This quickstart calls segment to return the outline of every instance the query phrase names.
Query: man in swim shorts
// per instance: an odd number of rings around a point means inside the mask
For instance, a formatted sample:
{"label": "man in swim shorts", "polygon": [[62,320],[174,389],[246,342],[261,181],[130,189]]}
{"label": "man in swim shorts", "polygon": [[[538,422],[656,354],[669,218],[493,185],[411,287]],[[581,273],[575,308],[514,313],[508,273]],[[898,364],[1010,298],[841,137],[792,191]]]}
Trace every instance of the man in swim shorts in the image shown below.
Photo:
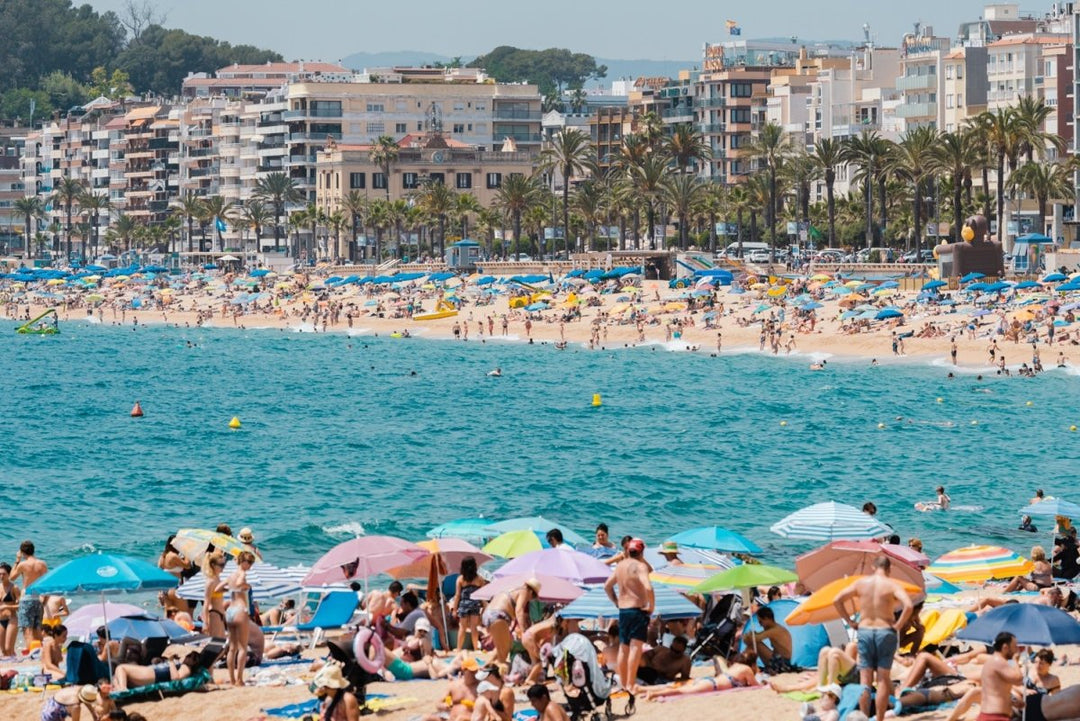
{"label": "man in swim shorts", "polygon": [[633,538],[626,545],[627,557],[617,564],[613,573],[605,585],[605,590],[609,598],[619,608],[619,633],[618,676],[623,686],[631,695],[631,704],[637,689],[636,681],[649,622],[655,603],[654,591],[649,578],[649,568],[642,558],[645,546],[641,538]]}
{"label": "man in swim shorts", "polygon": [[29,649],[32,641],[42,641],[42,625],[44,613],[44,597],[26,593],[26,589],[48,572],[47,564],[35,556],[35,545],[28,540],[21,543],[16,564],[10,575],[11,581],[22,580],[23,587],[17,614],[18,625],[23,629],[25,648]]}
{"label": "man in swim shorts", "polygon": [[[1008,632],[1001,632],[995,637],[992,656],[984,663],[981,675],[982,691],[980,703],[980,711],[975,721],[1009,721],[1012,717],[1013,708],[1012,691],[1014,686],[1020,686],[1023,682],[1023,673],[1013,659],[1018,650],[1015,636]],[[1028,715],[1027,719],[1034,719],[1039,717]]]}
{"label": "man in swim shorts", "polygon": [[[890,672],[897,647],[898,633],[906,628],[913,611],[913,605],[909,596],[899,584],[889,578],[891,563],[887,556],[882,555],[873,561],[874,574],[864,578],[849,586],[837,595],[834,604],[843,620],[857,630],[858,654],[860,681],[865,690],[860,701],[860,710],[869,717],[869,688],[876,678],[876,704],[877,718],[884,718],[889,707],[889,698],[892,688]],[[855,621],[845,606],[849,600],[858,600],[860,610],[860,621]],[[894,610],[898,604],[903,608],[899,618],[895,620]]]}

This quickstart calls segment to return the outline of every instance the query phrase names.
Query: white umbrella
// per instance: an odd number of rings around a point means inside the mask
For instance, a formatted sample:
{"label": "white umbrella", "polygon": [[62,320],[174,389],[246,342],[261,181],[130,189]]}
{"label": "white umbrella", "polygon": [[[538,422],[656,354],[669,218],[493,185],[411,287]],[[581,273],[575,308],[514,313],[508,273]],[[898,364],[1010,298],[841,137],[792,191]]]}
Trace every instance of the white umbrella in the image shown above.
{"label": "white umbrella", "polygon": [[827,502],[809,506],[789,515],[771,527],[773,532],[785,538],[811,540],[823,542],[845,539],[872,539],[892,534],[893,530],[873,517],[852,506],[833,502]]}
{"label": "white umbrella", "polygon": [[[302,590],[302,581],[310,571],[308,567],[300,566],[280,568],[267,563],[257,563],[247,572],[247,581],[251,585],[253,599],[257,601],[265,601],[297,594]],[[201,601],[205,599],[206,577],[200,572],[177,588],[177,596],[182,599],[192,601]],[[230,560],[221,575],[226,579],[236,568],[235,562]]]}

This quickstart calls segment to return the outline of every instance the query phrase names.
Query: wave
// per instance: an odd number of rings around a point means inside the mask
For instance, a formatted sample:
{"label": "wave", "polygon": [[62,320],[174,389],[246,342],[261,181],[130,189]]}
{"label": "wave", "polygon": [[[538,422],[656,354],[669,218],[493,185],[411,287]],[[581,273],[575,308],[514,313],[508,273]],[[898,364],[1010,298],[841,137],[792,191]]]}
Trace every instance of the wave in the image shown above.
{"label": "wave", "polygon": [[329,535],[336,536],[350,536],[357,537],[366,535],[366,530],[361,522],[352,521],[332,526],[322,526],[321,530]]}

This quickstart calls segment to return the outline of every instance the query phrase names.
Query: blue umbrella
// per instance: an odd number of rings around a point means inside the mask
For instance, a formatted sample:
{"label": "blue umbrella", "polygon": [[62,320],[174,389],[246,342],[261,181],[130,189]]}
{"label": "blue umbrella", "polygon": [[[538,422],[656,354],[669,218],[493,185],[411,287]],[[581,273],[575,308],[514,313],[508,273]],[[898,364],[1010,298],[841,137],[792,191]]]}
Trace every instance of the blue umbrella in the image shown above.
{"label": "blue umbrella", "polygon": [[141,641],[153,638],[163,638],[173,642],[181,643],[197,636],[188,631],[172,620],[159,618],[155,616],[145,614],[136,616],[126,616],[114,619],[106,624],[110,636],[118,638],[130,638]]}
{"label": "blue umbrella", "polygon": [[986,287],[986,291],[991,292],[999,292],[1011,288],[1010,284],[1003,281],[998,281]]}
{"label": "blue umbrella", "polygon": [[482,518],[463,518],[441,524],[429,530],[425,535],[429,538],[445,538],[450,537],[485,542],[498,534],[493,534],[486,529],[491,523],[490,519],[486,519]]}
{"label": "blue umbrella", "polygon": [[965,290],[973,292],[979,292],[987,290],[990,286],[988,284],[980,282],[976,282],[967,286]]}
{"label": "blue umbrella", "polygon": [[1059,272],[1055,272],[1049,274],[1042,278],[1042,282],[1045,283],[1059,282],[1067,280],[1067,276]]}
{"label": "blue umbrella", "polygon": [[807,303],[801,307],[801,310],[807,311],[810,310],[815,310],[824,307],[821,303],[813,301],[808,303]]}
{"label": "blue umbrella", "polygon": [[496,536],[506,532],[518,530],[530,530],[545,534],[553,528],[558,528],[562,533],[565,542],[575,546],[580,545],[590,545],[586,539],[564,526],[541,516],[535,517],[525,517],[513,518],[486,526],[486,530],[492,535]]}
{"label": "blue umbrella", "polygon": [[1015,289],[1020,290],[1026,289],[1037,288],[1041,287],[1041,283],[1036,281],[1030,280],[1026,280],[1019,283],[1015,286]]}
{"label": "blue umbrella", "polygon": [[250,277],[254,277],[256,278],[260,277],[264,277],[270,273],[271,271],[268,269],[259,268],[261,269],[254,269],[249,273]]}
{"label": "blue umbrella", "polygon": [[684,546],[736,553],[758,554],[762,552],[761,548],[747,538],[735,532],[716,526],[709,526],[690,529],[676,534],[666,539]]}
{"label": "blue umbrella", "polygon": [[931,290],[942,287],[946,286],[948,284],[944,281],[940,280],[933,280],[924,284],[922,287],[923,290]]}
{"label": "blue umbrella", "polygon": [[1020,644],[1035,646],[1067,645],[1080,643],[1080,624],[1066,612],[1049,606],[1029,603],[1015,603],[994,608],[972,622],[956,634],[957,638],[991,644],[999,632],[1006,631],[1012,633]]}
{"label": "blue umbrella", "polygon": [[960,280],[961,283],[968,283],[972,281],[981,279],[985,277],[985,274],[977,272],[972,272],[963,276]]}
{"label": "blue umbrella", "polygon": [[772,532],[786,538],[812,540],[823,542],[845,539],[860,540],[870,539],[890,535],[893,530],[875,518],[849,505],[832,502],[826,502],[809,506],[789,515],[771,527]]}
{"label": "blue umbrella", "polygon": [[897,281],[891,280],[883,282],[879,285],[879,289],[884,288],[898,288],[899,284]]}
{"label": "blue umbrella", "polygon": [[875,319],[879,320],[903,317],[904,314],[898,309],[889,307],[891,308],[884,308],[876,314]]}
{"label": "blue umbrella", "polygon": [[1052,498],[1035,503],[1020,509],[1019,515],[1029,515],[1035,517],[1054,517],[1061,516],[1072,519],[1080,519],[1080,505],[1064,500],[1056,498]]}
{"label": "blue umbrella", "polygon": [[176,577],[145,561],[125,556],[98,553],[77,558],[53,569],[30,586],[26,592],[35,595],[48,595],[82,593],[107,593],[170,589],[176,587],[178,582]]}
{"label": "blue umbrella", "polygon": [[[560,611],[559,615],[564,618],[573,619],[613,619],[618,617],[619,610],[610,600],[601,586],[587,591]],[[694,618],[701,615],[701,610],[680,593],[668,586],[654,585],[655,603],[653,614],[665,620],[681,618]]]}
{"label": "blue umbrella", "polygon": [[1020,243],[1037,244],[1050,244],[1054,242],[1053,239],[1045,235],[1038,233],[1030,233],[1025,235],[1021,236],[1016,239],[1016,242]]}
{"label": "blue umbrella", "polygon": [[992,314],[992,311],[985,309],[980,309],[971,314],[974,317],[981,317]]}

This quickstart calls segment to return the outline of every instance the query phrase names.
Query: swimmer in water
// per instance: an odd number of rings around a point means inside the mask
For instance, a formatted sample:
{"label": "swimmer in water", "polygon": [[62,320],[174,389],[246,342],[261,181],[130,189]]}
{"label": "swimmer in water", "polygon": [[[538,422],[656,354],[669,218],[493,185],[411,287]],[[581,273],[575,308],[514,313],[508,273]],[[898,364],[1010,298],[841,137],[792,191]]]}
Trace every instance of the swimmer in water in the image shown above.
{"label": "swimmer in water", "polygon": [[501,377],[502,373],[501,372],[501,368],[497,367],[493,370],[488,372],[488,377]]}
{"label": "swimmer in water", "polygon": [[932,502],[928,502],[916,504],[916,508],[921,511],[942,510],[948,510],[951,502],[951,499],[945,491],[944,486],[938,486],[935,490],[937,494],[937,500]]}
{"label": "swimmer in water", "polygon": [[827,361],[822,360],[821,362],[817,362],[810,364],[809,369],[813,371],[819,371],[824,370],[827,363]]}

